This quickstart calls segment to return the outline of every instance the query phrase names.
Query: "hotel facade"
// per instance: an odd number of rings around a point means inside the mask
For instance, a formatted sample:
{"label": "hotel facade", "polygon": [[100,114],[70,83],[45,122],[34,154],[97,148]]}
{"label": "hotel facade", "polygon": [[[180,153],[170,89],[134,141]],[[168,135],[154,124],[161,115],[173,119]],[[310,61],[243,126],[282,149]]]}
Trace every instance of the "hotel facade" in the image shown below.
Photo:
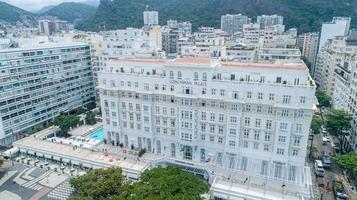
{"label": "hotel facade", "polygon": [[[230,178],[238,173],[248,176],[244,182],[261,178],[267,187],[268,180],[282,187],[289,184],[291,190],[297,189],[296,193],[292,192],[290,199],[309,199],[311,193],[298,187],[306,187],[311,181],[310,172],[305,166],[305,159],[311,120],[315,107],[315,85],[308,72],[307,66],[303,62],[272,64],[223,62],[205,59],[196,59],[179,58],[172,60],[146,59],[114,59],[107,64],[107,68],[98,75],[101,106],[106,140],[109,144],[131,148],[146,149],[149,153],[191,166],[197,165],[205,166],[210,176],[223,175]],[[278,199],[282,198],[269,197],[262,193],[250,194],[244,192],[233,195],[240,189],[222,189],[222,185],[214,181],[211,189],[215,198],[222,199]]]}

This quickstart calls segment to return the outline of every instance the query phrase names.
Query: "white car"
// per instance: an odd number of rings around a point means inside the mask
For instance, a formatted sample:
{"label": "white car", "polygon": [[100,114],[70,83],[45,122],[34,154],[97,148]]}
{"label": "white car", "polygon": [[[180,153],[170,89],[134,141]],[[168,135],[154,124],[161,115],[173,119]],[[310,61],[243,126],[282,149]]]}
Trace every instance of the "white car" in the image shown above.
{"label": "white car", "polygon": [[325,142],[330,142],[331,140],[329,136],[326,136],[322,138],[322,141]]}

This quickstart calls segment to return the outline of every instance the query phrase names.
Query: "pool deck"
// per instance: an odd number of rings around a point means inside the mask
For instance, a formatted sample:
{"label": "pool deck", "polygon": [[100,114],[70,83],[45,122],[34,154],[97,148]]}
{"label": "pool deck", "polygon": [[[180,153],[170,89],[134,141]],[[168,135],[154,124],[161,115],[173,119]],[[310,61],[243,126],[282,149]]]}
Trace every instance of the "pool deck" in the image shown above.
{"label": "pool deck", "polygon": [[82,125],[71,130],[69,133],[74,136],[89,136],[89,134],[87,133],[89,133],[96,130],[97,129],[101,127],[102,127],[102,123],[98,123],[94,125]]}

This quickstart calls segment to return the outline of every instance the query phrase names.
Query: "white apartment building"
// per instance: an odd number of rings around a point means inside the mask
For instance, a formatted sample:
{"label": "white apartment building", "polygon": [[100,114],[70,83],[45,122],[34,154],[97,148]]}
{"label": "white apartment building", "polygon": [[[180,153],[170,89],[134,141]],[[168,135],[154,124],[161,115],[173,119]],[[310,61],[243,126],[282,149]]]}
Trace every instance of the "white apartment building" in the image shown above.
{"label": "white apartment building", "polygon": [[326,44],[324,48],[319,52],[317,59],[314,76],[315,80],[317,84],[321,90],[326,91],[326,93],[332,97],[333,95],[336,78],[335,75],[335,71],[337,64],[341,63],[341,60],[345,52],[346,46],[345,39],[347,38],[343,36],[337,36],[333,39],[329,39]]}
{"label": "white apartment building", "polygon": [[308,62],[310,66],[310,71],[312,75],[314,74],[316,61],[318,46],[319,37],[319,33],[313,32],[309,32],[311,33],[304,33],[298,36],[298,46],[302,51],[302,57],[306,59]]}
{"label": "white apartment building", "polygon": [[350,28],[351,17],[334,17],[331,22],[327,22],[322,24],[322,28],[321,28],[319,44],[318,52],[320,52],[323,47],[325,46],[329,39],[332,39],[337,36],[347,36]]}
{"label": "white apartment building", "polygon": [[25,48],[0,49],[0,146],[9,145],[26,131],[40,124],[48,121],[56,117],[62,112],[67,112],[94,102],[94,90],[92,72],[90,49],[89,45],[82,43],[71,43],[67,44],[50,44]]}
{"label": "white apartment building", "polygon": [[275,14],[276,15],[265,15],[257,16],[257,25],[258,23],[261,29],[265,29],[267,27],[278,25],[283,25],[283,17]]}
{"label": "white apartment building", "polygon": [[283,61],[297,62],[301,60],[301,53],[299,49],[293,48],[259,48],[258,53],[258,62],[264,62],[273,63],[278,60]]}
{"label": "white apartment building", "polygon": [[[212,175],[221,170],[225,170],[227,176],[240,174],[252,183],[261,177],[266,188],[276,184],[279,192],[274,196],[269,196],[267,192],[253,192],[228,180],[215,179],[211,189],[213,197],[224,199],[292,199],[309,199],[310,193],[305,191],[309,183],[309,170],[305,170],[305,158],[311,119],[315,108],[315,86],[303,62],[272,64],[221,62],[205,59],[178,58],[174,60],[144,59],[116,59],[109,62],[107,70],[99,73],[99,85],[105,133],[105,137],[108,143],[121,144],[126,147],[145,148],[148,152],[172,159],[177,163],[193,168],[198,164],[218,171],[212,171]],[[290,192],[284,192],[285,185]]]}
{"label": "white apartment building", "polygon": [[229,14],[221,16],[221,30],[228,34],[233,34],[237,32],[242,32],[243,30],[243,25],[245,24],[249,24],[251,20],[250,18],[241,14],[236,14],[234,15]]}
{"label": "white apartment building", "polygon": [[152,57],[153,55],[160,54],[161,47],[156,46],[161,44],[161,41],[156,41],[155,38],[160,39],[159,33],[155,34],[156,29],[152,31],[150,36],[150,31],[144,31],[143,29],[129,28],[125,28],[127,29],[122,29],[110,31],[100,32],[103,36],[103,44],[102,46],[104,55],[110,58],[129,57]]}
{"label": "white apartment building", "polygon": [[334,108],[341,109],[346,111],[352,114],[352,131],[350,136],[346,138],[343,144],[345,149],[352,149],[357,150],[357,137],[356,133],[357,127],[357,110],[356,106],[357,98],[357,79],[356,75],[357,57],[356,59],[357,51],[357,41],[356,32],[345,38],[345,43],[346,47],[343,54],[341,55],[340,62],[336,64],[335,71],[335,82],[333,90],[333,94],[332,103]]}
{"label": "white apartment building", "polygon": [[143,14],[144,25],[157,25],[159,24],[159,20],[158,13],[157,11],[144,11]]}

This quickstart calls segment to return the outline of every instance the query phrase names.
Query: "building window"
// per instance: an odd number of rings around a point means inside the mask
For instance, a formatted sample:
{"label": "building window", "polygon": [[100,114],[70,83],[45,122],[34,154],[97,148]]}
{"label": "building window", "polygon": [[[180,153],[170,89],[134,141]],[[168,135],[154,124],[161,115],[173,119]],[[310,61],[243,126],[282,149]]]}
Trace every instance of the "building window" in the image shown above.
{"label": "building window", "polygon": [[236,129],[230,129],[230,135],[235,136],[236,134]]}
{"label": "building window", "polygon": [[245,111],[248,112],[252,111],[251,110],[251,105],[247,104],[245,107]]}
{"label": "building window", "polygon": [[272,120],[266,120],[266,129],[267,129],[271,130],[272,128]]}
{"label": "building window", "polygon": [[250,118],[249,117],[245,117],[245,126],[250,126]]}
{"label": "building window", "polygon": [[230,140],[229,142],[229,146],[234,147],[235,147],[235,141]]}
{"label": "building window", "polygon": [[224,115],[223,114],[219,114],[219,122],[223,122],[224,120]]}
{"label": "building window", "polygon": [[202,88],[202,94],[206,94],[206,88]]}
{"label": "building window", "polygon": [[284,143],[286,142],[286,136],[279,136],[278,141]]}
{"label": "building window", "polygon": [[214,136],[210,136],[210,138],[209,136],[210,142],[214,142]]}
{"label": "building window", "polygon": [[220,96],[224,96],[225,94],[225,90],[221,89],[220,92]]}
{"label": "building window", "polygon": [[265,134],[264,141],[269,142],[270,140],[271,134],[269,132],[265,132]]}
{"label": "building window", "polygon": [[255,110],[259,113],[263,112],[262,111],[262,106],[257,106],[257,110]]}
{"label": "building window", "polygon": [[302,124],[296,124],[296,133],[301,133],[302,131]]}
{"label": "building window", "polygon": [[181,71],[178,71],[178,79],[182,79],[182,75]]}
{"label": "building window", "polygon": [[298,150],[297,149],[293,149],[292,154],[294,156],[298,156]]}
{"label": "building window", "polygon": [[247,92],[247,96],[246,96],[248,99],[252,98],[252,92]]}
{"label": "building window", "polygon": [[291,96],[287,95],[283,95],[283,104],[290,104]]}
{"label": "building window", "polygon": [[211,89],[211,95],[215,95],[216,93],[216,89]]}
{"label": "building window", "polygon": [[198,72],[194,72],[194,81],[198,81]]}
{"label": "building window", "polygon": [[237,123],[237,117],[232,116],[231,118],[230,116],[230,122],[233,123]]}
{"label": "building window", "polygon": [[283,109],[281,115],[283,117],[288,117],[289,115],[289,111],[285,109]]}
{"label": "building window", "polygon": [[244,138],[249,138],[249,129],[244,129]]}
{"label": "building window", "polygon": [[304,116],[304,111],[303,110],[299,110],[297,115],[300,119],[301,118]]}
{"label": "building window", "polygon": [[210,116],[210,121],[214,122],[215,120],[215,113],[211,113]]}
{"label": "building window", "polygon": [[273,114],[273,107],[268,107],[268,114]]}
{"label": "building window", "polygon": [[206,120],[206,112],[202,112],[201,115],[201,120]]}
{"label": "building window", "polygon": [[259,92],[258,95],[258,99],[261,100],[263,99],[263,93]]}
{"label": "building window", "polygon": [[301,96],[300,98],[300,102],[301,104],[305,104],[306,102],[306,97],[305,96]]}
{"label": "building window", "polygon": [[248,148],[248,141],[243,141],[243,146],[244,148]]}
{"label": "building window", "polygon": [[209,125],[210,127],[210,133],[215,133],[215,125],[211,125],[213,124]]}
{"label": "building window", "polygon": [[294,146],[300,146],[301,138],[300,136],[294,136]]}
{"label": "building window", "polygon": [[264,145],[264,151],[269,151],[269,145]]}
{"label": "building window", "polygon": [[269,96],[269,100],[272,101],[274,100],[274,94],[270,93]]}
{"label": "building window", "polygon": [[284,155],[284,149],[280,148],[277,148],[277,154],[280,155]]}
{"label": "building window", "polygon": [[239,92],[237,91],[233,91],[233,99],[238,99],[239,97]]}
{"label": "building window", "polygon": [[205,135],[203,134],[201,134],[201,140],[204,141],[205,141]]}
{"label": "building window", "polygon": [[222,144],[223,142],[223,138],[221,137],[218,138],[218,143]]}
{"label": "building window", "polygon": [[280,130],[287,130],[287,123],[280,123]]}
{"label": "building window", "polygon": [[254,149],[259,149],[259,143],[255,142],[253,146]]}
{"label": "building window", "polygon": [[256,119],[255,123],[255,127],[258,128],[261,126],[261,119]]}
{"label": "building window", "polygon": [[218,132],[219,134],[223,134],[223,126],[218,126]]}

